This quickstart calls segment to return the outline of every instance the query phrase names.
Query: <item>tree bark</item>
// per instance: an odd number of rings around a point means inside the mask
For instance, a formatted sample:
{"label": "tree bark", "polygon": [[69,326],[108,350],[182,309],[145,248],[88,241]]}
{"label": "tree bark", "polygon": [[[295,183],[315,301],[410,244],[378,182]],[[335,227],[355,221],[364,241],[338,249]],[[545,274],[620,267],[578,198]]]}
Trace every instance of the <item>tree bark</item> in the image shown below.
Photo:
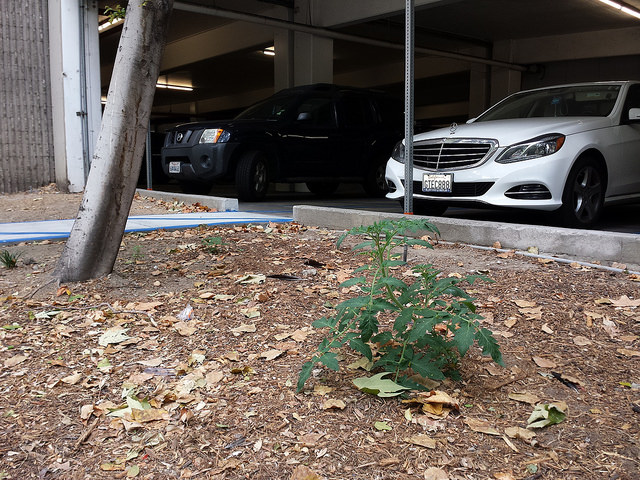
{"label": "tree bark", "polygon": [[141,165],[155,89],[173,0],[129,0],[98,139],[82,202],[70,234],[53,275],[59,282],[78,281],[101,277],[111,273],[119,250],[134,194]]}

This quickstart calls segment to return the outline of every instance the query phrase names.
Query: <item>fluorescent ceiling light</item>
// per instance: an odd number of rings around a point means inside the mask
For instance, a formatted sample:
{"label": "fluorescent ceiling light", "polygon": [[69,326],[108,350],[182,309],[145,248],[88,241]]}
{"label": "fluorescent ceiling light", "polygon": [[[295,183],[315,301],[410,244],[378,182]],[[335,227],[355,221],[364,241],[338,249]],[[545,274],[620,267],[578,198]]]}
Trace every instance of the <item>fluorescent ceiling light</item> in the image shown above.
{"label": "fluorescent ceiling light", "polygon": [[174,85],[170,84],[162,83],[158,82],[156,85],[157,88],[166,89],[185,91],[193,91],[193,87],[187,86]]}
{"label": "fluorescent ceiling light", "polygon": [[640,11],[634,9],[624,4],[624,3],[611,0],[598,0],[601,2],[611,7],[621,11],[636,18],[640,19]]}
{"label": "fluorescent ceiling light", "polygon": [[275,48],[274,46],[271,46],[266,48],[261,52],[265,55],[270,56],[275,56]]}

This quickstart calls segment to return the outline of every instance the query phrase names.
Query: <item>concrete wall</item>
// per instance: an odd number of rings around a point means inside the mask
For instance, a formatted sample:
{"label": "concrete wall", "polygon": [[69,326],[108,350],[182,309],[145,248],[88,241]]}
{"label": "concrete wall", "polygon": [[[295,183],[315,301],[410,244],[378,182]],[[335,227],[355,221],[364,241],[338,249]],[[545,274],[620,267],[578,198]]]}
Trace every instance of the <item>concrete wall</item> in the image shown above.
{"label": "concrete wall", "polygon": [[49,90],[49,53],[47,11],[47,0],[3,0],[0,9],[0,100],[1,111],[0,118],[0,193],[10,193],[24,191],[51,183],[55,180],[50,88]]}

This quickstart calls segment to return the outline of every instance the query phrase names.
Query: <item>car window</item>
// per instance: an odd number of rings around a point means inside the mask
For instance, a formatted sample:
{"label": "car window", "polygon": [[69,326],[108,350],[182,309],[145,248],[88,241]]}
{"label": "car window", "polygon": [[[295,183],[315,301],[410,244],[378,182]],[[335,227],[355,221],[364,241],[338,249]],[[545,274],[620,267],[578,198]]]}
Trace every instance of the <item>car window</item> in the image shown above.
{"label": "car window", "polygon": [[374,124],[374,114],[369,99],[360,95],[345,95],[340,101],[341,120],[344,127],[366,127]]}
{"label": "car window", "polygon": [[628,120],[629,109],[634,108],[640,108],[640,84],[635,84],[630,86],[625,103],[623,115],[623,120]]}
{"label": "car window", "polygon": [[267,120],[277,121],[285,118],[287,113],[298,100],[298,96],[278,96],[269,98],[250,107],[236,116],[236,119]]}
{"label": "car window", "polygon": [[476,121],[487,121],[520,118],[582,116],[606,116],[610,114],[620,91],[620,85],[597,84],[592,86],[588,85],[562,87],[524,92],[510,96],[490,109],[479,117]]}
{"label": "car window", "polygon": [[334,104],[331,98],[321,97],[313,97],[305,100],[297,107],[296,118],[297,122],[306,125],[310,125],[318,127],[332,128],[336,127],[336,121]]}

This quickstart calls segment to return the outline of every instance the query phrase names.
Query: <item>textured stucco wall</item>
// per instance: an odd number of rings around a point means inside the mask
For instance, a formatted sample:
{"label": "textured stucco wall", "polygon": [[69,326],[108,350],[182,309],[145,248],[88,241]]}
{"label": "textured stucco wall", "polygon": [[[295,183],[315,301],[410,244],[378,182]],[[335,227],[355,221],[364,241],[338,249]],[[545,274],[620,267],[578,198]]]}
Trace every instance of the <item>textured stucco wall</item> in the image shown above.
{"label": "textured stucco wall", "polygon": [[52,128],[49,63],[48,12],[47,0],[3,0],[0,4],[0,88],[0,193],[9,193],[29,190],[55,181]]}

